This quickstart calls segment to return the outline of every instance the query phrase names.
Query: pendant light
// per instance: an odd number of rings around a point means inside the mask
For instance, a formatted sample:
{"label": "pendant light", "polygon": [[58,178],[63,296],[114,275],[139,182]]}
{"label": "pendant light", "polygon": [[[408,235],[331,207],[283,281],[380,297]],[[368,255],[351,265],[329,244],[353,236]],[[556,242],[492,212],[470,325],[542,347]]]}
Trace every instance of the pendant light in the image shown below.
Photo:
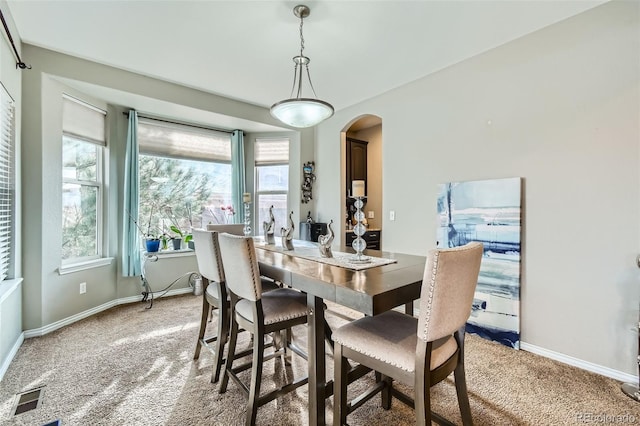
{"label": "pendant light", "polygon": [[[309,57],[304,56],[303,19],[309,16],[310,12],[309,6],[301,5],[296,5],[293,10],[294,15],[300,19],[300,55],[292,57],[295,65],[294,74],[294,80],[290,97],[292,98],[283,100],[272,105],[270,111],[272,116],[284,123],[290,126],[300,128],[312,127],[332,116],[334,112],[333,106],[327,102],[318,99],[312,84],[308,65],[310,61]],[[302,98],[303,67],[305,68],[310,87],[313,92],[314,98]]]}

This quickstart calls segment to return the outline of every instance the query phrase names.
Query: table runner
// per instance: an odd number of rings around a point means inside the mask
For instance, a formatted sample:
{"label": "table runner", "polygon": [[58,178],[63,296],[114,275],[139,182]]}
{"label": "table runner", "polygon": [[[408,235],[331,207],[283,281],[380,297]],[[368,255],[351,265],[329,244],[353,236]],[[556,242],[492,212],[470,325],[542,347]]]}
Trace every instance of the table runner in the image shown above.
{"label": "table runner", "polygon": [[298,240],[293,241],[294,250],[285,250],[282,246],[280,241],[276,237],[276,244],[266,244],[263,237],[255,237],[254,239],[256,248],[260,248],[271,251],[277,252],[318,262],[341,267],[358,271],[366,269],[385,265],[398,262],[396,259],[367,256],[371,261],[367,263],[353,263],[349,260],[354,257],[355,253],[349,253],[333,251],[333,258],[326,258],[321,256],[319,251],[318,244],[310,241]]}

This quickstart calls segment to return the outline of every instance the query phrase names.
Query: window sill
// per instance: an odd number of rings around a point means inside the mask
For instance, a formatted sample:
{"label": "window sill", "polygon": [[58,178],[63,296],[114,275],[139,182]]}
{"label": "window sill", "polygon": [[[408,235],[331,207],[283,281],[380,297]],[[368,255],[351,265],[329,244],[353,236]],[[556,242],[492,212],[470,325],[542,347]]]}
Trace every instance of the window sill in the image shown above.
{"label": "window sill", "polygon": [[77,263],[60,266],[58,270],[59,275],[63,275],[104,266],[109,265],[113,262],[114,258],[109,257],[107,258],[103,258]]}
{"label": "window sill", "polygon": [[17,278],[15,279],[7,279],[0,282],[0,304],[21,284],[24,278]]}
{"label": "window sill", "polygon": [[141,256],[148,258],[155,258],[153,257],[162,258],[182,257],[187,256],[195,256],[195,250],[191,249],[181,249],[179,250],[161,250],[157,252],[149,252],[143,251]]}

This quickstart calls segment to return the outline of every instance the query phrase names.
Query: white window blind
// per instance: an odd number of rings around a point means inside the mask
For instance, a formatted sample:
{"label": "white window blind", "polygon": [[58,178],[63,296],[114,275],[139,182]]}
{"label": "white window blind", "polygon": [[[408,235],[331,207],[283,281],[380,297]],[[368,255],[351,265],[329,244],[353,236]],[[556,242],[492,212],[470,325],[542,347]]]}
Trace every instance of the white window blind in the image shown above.
{"label": "white window blind", "polygon": [[13,240],[12,235],[14,211],[15,178],[14,157],[14,142],[15,138],[14,127],[14,101],[3,86],[0,85],[0,198],[0,280],[7,278],[9,269],[12,259],[12,252]]}
{"label": "white window blind", "polygon": [[256,139],[254,148],[255,160],[255,166],[267,165],[288,164],[289,160],[289,139]]}
{"label": "white window blind", "polygon": [[231,134],[224,132],[150,119],[140,118],[138,125],[138,141],[140,153],[144,154],[183,159],[213,161],[231,163]]}
{"label": "white window blind", "polygon": [[106,112],[100,109],[68,95],[63,94],[63,133],[70,135],[95,143],[99,145],[106,146],[106,141],[105,120]]}

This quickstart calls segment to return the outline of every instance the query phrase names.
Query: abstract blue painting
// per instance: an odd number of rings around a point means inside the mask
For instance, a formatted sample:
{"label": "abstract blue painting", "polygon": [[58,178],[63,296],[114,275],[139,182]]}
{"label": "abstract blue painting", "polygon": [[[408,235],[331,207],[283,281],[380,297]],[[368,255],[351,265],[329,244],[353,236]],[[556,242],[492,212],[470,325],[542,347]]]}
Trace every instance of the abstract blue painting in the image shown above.
{"label": "abstract blue painting", "polygon": [[483,242],[484,251],[471,315],[466,326],[466,331],[517,349],[520,345],[520,326],[519,322],[520,300],[521,206],[521,178],[507,178],[502,179],[460,182],[451,182],[439,185],[437,204],[438,219],[437,244],[439,248],[456,247],[471,241]]}

